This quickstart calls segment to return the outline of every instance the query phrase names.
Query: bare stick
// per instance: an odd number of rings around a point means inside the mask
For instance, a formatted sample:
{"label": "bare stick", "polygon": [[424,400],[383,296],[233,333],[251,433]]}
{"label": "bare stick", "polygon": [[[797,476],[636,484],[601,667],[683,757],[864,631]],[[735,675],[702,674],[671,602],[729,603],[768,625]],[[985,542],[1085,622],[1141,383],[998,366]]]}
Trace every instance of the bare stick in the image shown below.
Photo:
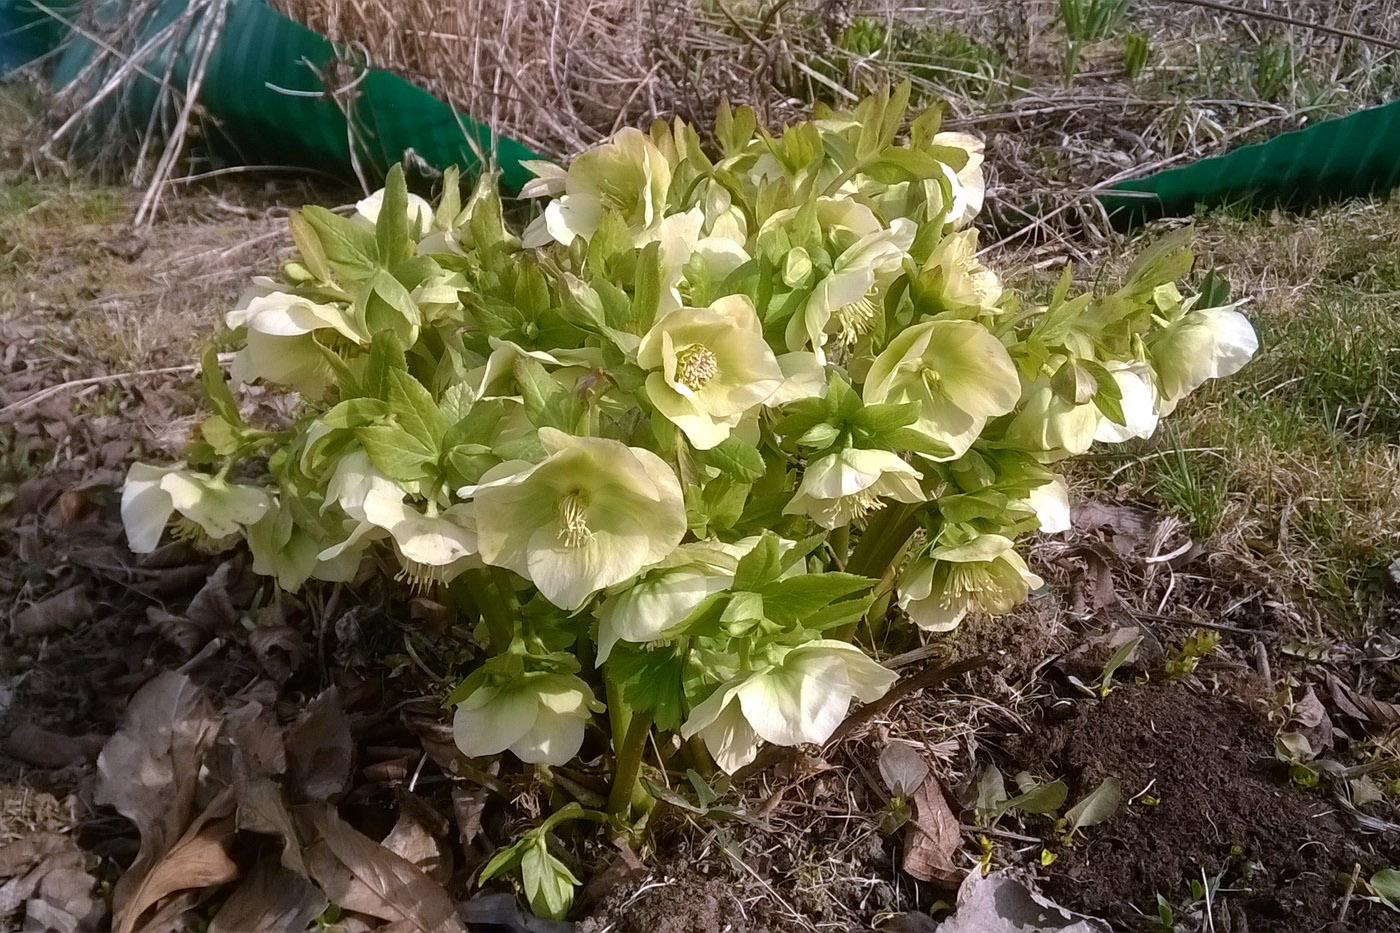
{"label": "bare stick", "polygon": [[1241,16],[1286,24],[1396,50],[1400,50],[1400,43],[1367,35],[1354,31],[1312,22],[1273,12],[1243,9],[1217,0],[1169,0],[1173,2],[1221,11]]}

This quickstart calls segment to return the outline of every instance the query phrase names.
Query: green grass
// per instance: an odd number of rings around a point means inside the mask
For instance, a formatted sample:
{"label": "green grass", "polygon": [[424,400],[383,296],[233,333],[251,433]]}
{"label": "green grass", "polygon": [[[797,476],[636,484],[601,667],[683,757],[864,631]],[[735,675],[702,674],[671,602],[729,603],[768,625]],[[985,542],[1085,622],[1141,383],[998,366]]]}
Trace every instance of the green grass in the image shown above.
{"label": "green grass", "polygon": [[1385,568],[1400,552],[1400,282],[1400,199],[1382,203],[1352,202],[1304,216],[1218,212],[1197,221],[1199,268],[1219,267],[1234,283],[1234,296],[1252,299],[1244,309],[1259,333],[1261,351],[1241,373],[1203,388],[1167,419],[1156,437],[1121,449],[1120,454],[1095,464],[1081,480],[1094,484],[1109,471],[1190,524],[1197,533],[1265,567],[1282,586],[1321,597],[1340,627],[1373,622]]}

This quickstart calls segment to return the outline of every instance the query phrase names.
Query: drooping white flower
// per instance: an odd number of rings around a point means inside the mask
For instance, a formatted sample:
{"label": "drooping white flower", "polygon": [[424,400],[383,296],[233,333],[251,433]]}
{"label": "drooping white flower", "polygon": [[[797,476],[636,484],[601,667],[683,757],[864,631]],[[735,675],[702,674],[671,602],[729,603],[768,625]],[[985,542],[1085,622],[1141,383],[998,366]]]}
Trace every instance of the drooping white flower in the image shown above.
{"label": "drooping white flower", "polygon": [[312,529],[296,522],[290,509],[279,503],[259,520],[246,527],[244,534],[253,558],[252,570],[259,575],[275,577],[281,589],[296,593],[308,578],[342,582],[352,580],[359,565],[360,552],[345,550],[329,561],[319,558],[326,545]]}
{"label": "drooping white flower", "polygon": [[474,498],[480,553],[485,563],[509,569],[532,581],[553,605],[572,611],[582,605],[594,592],[635,577],[642,569],[666,558],[685,535],[687,524],[681,485],[669,466],[653,453],[609,439],[571,436],[551,428],[541,428],[538,436],[548,455],[536,465],[512,460],[486,471],[479,486],[463,488],[458,494]]}
{"label": "drooping white flower", "polygon": [[862,391],[865,404],[913,402],[919,404],[919,417],[910,427],[948,447],[948,454],[931,459],[952,460],[962,456],[977,438],[988,419],[1011,411],[1020,395],[1020,381],[1014,364],[1003,345],[982,325],[969,321],[931,321],[909,327],[893,339],[872,363]]}
{"label": "drooping white flower", "polygon": [[[411,193],[407,194],[407,214],[410,232],[416,228],[421,235],[427,234],[432,224],[434,212],[430,203],[420,196]],[[377,224],[383,205],[386,190],[382,188],[355,203],[356,218],[373,226]]]}
{"label": "drooping white flower", "polygon": [[1000,535],[985,534],[961,545],[938,547],[912,561],[902,574],[897,589],[899,604],[919,627],[931,631],[949,631],[956,627],[970,610],[993,614],[1005,613],[1025,599],[1031,589],[1041,586],[1044,581],[1029,571],[1010,539]]}
{"label": "drooping white flower", "polygon": [[1028,386],[1024,403],[1007,428],[1004,440],[1035,453],[1045,459],[1055,459],[1085,453],[1094,441],[1102,415],[1093,401],[1078,404],[1067,401],[1053,390],[1048,379],[1042,376]]}
{"label": "drooping white flower", "polygon": [[939,299],[947,308],[993,310],[1002,295],[1002,286],[995,272],[982,265],[976,258],[977,230],[966,230],[949,234],[940,241],[923,267],[925,273],[936,270],[940,280]]}
{"label": "drooping white flower", "polygon": [[699,734],[719,766],[730,774],[754,759],[761,740],[780,745],[825,742],[845,717],[852,698],[868,703],[884,695],[897,677],[849,643],[821,638],[788,651],[779,662],[735,678],[715,689],[707,698],[694,707],[680,732],[685,739]]}
{"label": "drooping white flower", "polygon": [[[617,214],[631,232],[635,246],[640,246],[654,239],[656,229],[664,216],[671,183],[671,168],[664,155],[647,135],[628,126],[607,141],[577,156],[568,167],[563,183],[563,194],[548,204],[542,215],[527,228],[521,242],[528,247],[540,247],[553,240],[568,246],[577,237],[591,238],[606,212]],[[557,176],[546,176],[548,181],[532,190],[539,193],[558,186]]]}
{"label": "drooping white flower", "polygon": [[919,484],[922,474],[890,450],[847,448],[808,465],[796,493],[784,510],[785,514],[805,514],[819,525],[831,529],[843,526],[878,506],[882,498],[907,503],[923,502],[925,498]]}
{"label": "drooping white flower", "polygon": [[964,167],[954,172],[945,168],[953,184],[954,200],[947,215],[956,230],[965,227],[973,221],[982,208],[985,196],[985,180],[983,170],[985,144],[978,138],[965,133],[955,132],[939,132],[933,138],[934,145],[961,149],[968,155]]}
{"label": "drooping white flower", "polygon": [[1125,423],[1121,425],[1104,416],[1097,424],[1094,440],[1109,443],[1120,443],[1135,438],[1150,438],[1155,431],[1159,420],[1158,410],[1159,402],[1152,372],[1146,364],[1139,362],[1111,362],[1104,365],[1117,383],[1121,397],[1120,401]]}
{"label": "drooping white flower", "polygon": [[1040,531],[1047,534],[1054,534],[1069,530],[1071,526],[1071,518],[1067,485],[1063,478],[1055,476],[1049,481],[1036,486],[1031,489],[1025,501],[1034,512],[1040,524]]}
{"label": "drooping white flower", "polygon": [[647,397],[660,413],[682,430],[697,449],[708,450],[725,440],[746,412],[768,399],[784,382],[784,374],[767,343],[750,299],[742,294],[723,297],[707,308],[679,308],[662,317],[642,339],[637,356],[639,366],[652,371],[646,382]]}
{"label": "drooping white flower", "polygon": [[1148,341],[1148,351],[1157,375],[1162,404],[1160,414],[1168,414],[1179,401],[1208,380],[1235,374],[1250,360],[1258,348],[1258,338],[1249,320],[1236,310],[1224,307],[1190,311],[1181,318],[1151,336]]}
{"label": "drooping white flower", "polygon": [[235,354],[230,372],[235,381],[247,383],[260,379],[305,393],[317,393],[331,382],[331,371],[311,334],[320,330],[331,330],[355,344],[366,345],[370,336],[360,332],[347,309],[336,305],[319,303],[278,289],[271,279],[257,278],[225,318],[229,328],[247,327],[246,345]]}
{"label": "drooping white flower", "polygon": [[130,469],[122,489],[121,514],[130,549],[135,553],[149,553],[157,547],[163,531],[173,514],[177,513],[192,523],[211,539],[223,539],[258,521],[272,506],[272,497],[263,488],[229,483],[223,478],[186,469],[182,466],[160,467],[135,462]]}
{"label": "drooping white flower", "polygon": [[524,762],[535,764],[562,765],[574,758],[582,744],[585,727],[594,710],[599,707],[586,683],[574,675],[532,672],[507,683],[487,682],[474,691],[456,707],[453,724],[454,740],[460,750],[469,757],[492,755],[509,750]]}

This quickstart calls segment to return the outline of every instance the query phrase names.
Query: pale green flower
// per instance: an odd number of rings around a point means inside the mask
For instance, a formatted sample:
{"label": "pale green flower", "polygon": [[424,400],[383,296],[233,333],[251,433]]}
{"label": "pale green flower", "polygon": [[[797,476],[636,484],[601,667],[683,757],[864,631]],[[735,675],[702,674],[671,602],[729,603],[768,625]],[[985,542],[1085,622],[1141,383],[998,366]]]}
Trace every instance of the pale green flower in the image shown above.
{"label": "pale green flower", "polygon": [[767,343],[750,299],[742,294],[720,298],[708,308],[679,308],[662,317],[642,339],[637,356],[639,366],[652,371],[646,382],[647,397],[657,410],[682,430],[696,449],[709,450],[725,440],[746,412],[765,401],[784,384],[784,374]]}
{"label": "pale green flower", "polygon": [[327,487],[327,502],[335,502],[356,524],[344,541],[320,552],[319,560],[336,560],[348,552],[355,552],[376,539],[390,538],[403,568],[401,576],[417,586],[448,582],[466,570],[482,566],[477,557],[477,537],[475,511],[472,505],[463,502],[442,508],[429,499],[421,508],[403,501],[408,491],[373,468],[365,451],[357,450],[343,456]]}
{"label": "pale green flower", "polygon": [[881,498],[907,503],[923,502],[926,498],[918,484],[923,475],[893,452],[887,450],[847,448],[809,464],[794,497],[784,509],[784,513],[807,515],[820,526],[830,529],[841,527],[879,506]]}
{"label": "pale green flower", "polygon": [[1086,452],[1093,443],[1102,417],[1100,411],[1092,401],[1081,404],[1068,402],[1052,389],[1048,378],[1041,376],[1028,386],[1023,406],[1007,427],[1003,440],[1032,452],[1044,459],[1057,459]]}
{"label": "pale green flower", "polygon": [[1068,494],[1068,487],[1062,477],[1055,476],[1050,480],[1032,488],[1024,501],[1034,512],[1040,524],[1040,531],[1047,534],[1053,534],[1069,530],[1071,526],[1071,518]]}
{"label": "pale green flower", "polygon": [[720,768],[730,773],[754,760],[761,740],[784,746],[825,742],[845,717],[852,699],[869,702],[881,697],[898,678],[849,643],[821,638],[787,651],[779,662],[735,678],[720,686],[693,708],[680,733],[686,739],[699,734]]}
{"label": "pale green flower", "polygon": [[1258,349],[1257,335],[1247,318],[1231,308],[1212,308],[1192,311],[1151,336],[1148,341],[1148,350],[1157,375],[1161,398],[1160,414],[1168,414],[1180,400],[1210,379],[1231,375],[1240,370]]}
{"label": "pale green flower", "polygon": [[[421,236],[428,233],[433,221],[434,212],[430,203],[420,196],[411,193],[407,194],[407,215],[410,233],[416,228]],[[355,202],[356,219],[373,226],[377,224],[382,208],[386,190],[381,188],[365,198]]]}
{"label": "pale green flower", "polygon": [[931,321],[909,327],[893,339],[872,363],[862,391],[865,404],[917,402],[920,414],[911,427],[948,448],[947,454],[931,459],[952,460],[962,456],[977,438],[988,419],[1011,411],[1020,395],[1020,381],[1014,364],[1003,345],[982,325],[968,321]]}
{"label": "pale green flower", "polygon": [[967,153],[967,160],[963,168],[954,172],[945,166],[945,174],[950,176],[955,199],[948,212],[948,220],[956,230],[965,227],[972,222],[981,210],[985,197],[985,182],[983,170],[985,144],[982,140],[968,134],[957,132],[939,132],[933,138],[933,145],[960,149]]}
{"label": "pale green flower", "polygon": [[292,511],[278,502],[264,517],[246,527],[244,534],[253,558],[252,568],[255,573],[276,578],[281,589],[295,593],[307,579],[343,582],[353,579],[359,565],[360,552],[347,550],[330,560],[321,560],[320,555],[326,544],[312,530],[294,519]]}
{"label": "pale green flower", "polygon": [[130,548],[134,553],[149,553],[157,548],[164,528],[176,512],[213,540],[223,539],[256,522],[272,507],[272,497],[262,488],[228,483],[225,479],[186,469],[182,466],[160,467],[134,462],[123,485],[120,512]]}
{"label": "pale green flower", "polygon": [[939,297],[946,306],[953,309],[993,310],[1002,295],[1002,286],[996,274],[976,260],[977,230],[966,230],[950,234],[941,240],[923,267],[924,272],[937,271],[941,285]]}
{"label": "pale green flower", "polygon": [[1009,538],[986,533],[962,545],[938,547],[913,560],[902,574],[897,588],[899,604],[921,629],[940,632],[954,629],[971,610],[1002,615],[1023,601],[1030,591],[1044,582],[1028,569]]}
{"label": "pale green flower", "polygon": [[348,309],[335,305],[318,303],[278,289],[270,279],[258,278],[240,299],[236,307],[225,316],[229,328],[247,327],[246,345],[235,354],[230,372],[235,381],[247,383],[260,379],[308,394],[319,392],[332,382],[332,373],[312,335],[318,330],[330,330],[358,345],[368,344],[369,337],[358,330]]}
{"label": "pale green flower", "polygon": [[[711,280],[719,282],[751,258],[745,248],[742,236],[735,238],[721,234],[702,235],[705,222],[704,213],[698,207],[684,213],[671,215],[663,219],[657,229],[661,263],[661,291],[657,312],[658,319],[685,303],[680,287],[684,281],[684,271],[688,264],[697,260],[703,264]],[[737,232],[726,226],[728,233]]]}
{"label": "pale green flower", "polygon": [[567,611],[579,608],[594,592],[635,577],[643,568],[658,563],[673,551],[688,529],[681,485],[669,466],[653,453],[609,439],[571,436],[550,428],[541,428],[538,435],[548,455],[536,465],[512,460],[486,471],[479,486],[463,488],[458,494],[474,498],[480,554],[485,563],[509,569],[532,581],[549,602]]}
{"label": "pale green flower", "polygon": [[470,758],[493,755],[509,750],[524,762],[535,764],[564,765],[576,756],[582,743],[585,727],[595,709],[600,709],[587,684],[575,675],[531,671],[507,683],[488,682],[479,687],[456,707],[453,724],[454,739],[459,749]]}
{"label": "pale green flower", "polygon": [[1150,438],[1156,430],[1159,419],[1158,408],[1160,403],[1153,372],[1144,362],[1108,362],[1105,367],[1113,377],[1121,396],[1120,402],[1125,423],[1120,425],[1105,417],[1098,421],[1094,439],[1099,442],[1120,443],[1135,438]]}
{"label": "pale green flower", "polygon": [[[578,237],[591,238],[606,212],[620,217],[631,232],[635,245],[641,246],[655,238],[655,232],[664,215],[671,183],[671,168],[661,150],[641,131],[630,127],[622,130],[607,141],[577,156],[570,165],[563,183],[563,194],[548,204],[542,215],[529,226],[521,240],[527,248],[543,246],[552,240],[567,245]],[[558,185],[557,177],[547,176],[547,182],[532,189],[532,193],[544,193]]]}

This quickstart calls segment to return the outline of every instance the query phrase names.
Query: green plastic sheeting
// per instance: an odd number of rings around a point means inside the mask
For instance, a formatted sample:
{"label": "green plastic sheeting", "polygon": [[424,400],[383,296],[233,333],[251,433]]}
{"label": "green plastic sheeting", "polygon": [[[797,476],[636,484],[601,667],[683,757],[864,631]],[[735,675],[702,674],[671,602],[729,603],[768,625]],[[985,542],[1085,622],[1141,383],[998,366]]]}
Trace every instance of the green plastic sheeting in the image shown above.
{"label": "green plastic sheeting", "polygon": [[1160,217],[1189,215],[1195,208],[1241,203],[1301,207],[1325,201],[1384,192],[1400,185],[1400,100],[1280,135],[1263,143],[1244,146],[1227,153],[1114,185],[1114,192],[1099,197],[1117,226],[1124,227]]}
{"label": "green plastic sheeting", "polygon": [[[505,188],[514,193],[533,175],[520,163],[541,157],[516,140],[495,135],[483,124],[461,114],[426,91],[389,72],[373,68],[339,101],[329,99],[320,75],[336,58],[331,41],[256,0],[229,0],[225,24],[208,62],[200,93],[200,103],[241,158],[251,164],[296,164],[338,174],[349,173],[353,161],[370,178],[381,178],[391,164],[403,160],[408,150],[439,171],[453,164],[469,171],[481,168],[478,151],[493,152]],[[152,59],[144,67],[155,76],[169,69],[175,87],[185,87],[195,58],[198,29],[191,29],[183,46],[169,51],[175,61]],[[141,124],[156,100],[157,83],[146,77],[135,81],[121,104],[126,116]],[[57,83],[71,82],[95,49],[89,40],[76,39],[68,46],[54,71]],[[145,32],[152,36],[186,9],[186,0],[171,0],[158,8]],[[27,0],[0,0],[0,11],[17,9]]]}

